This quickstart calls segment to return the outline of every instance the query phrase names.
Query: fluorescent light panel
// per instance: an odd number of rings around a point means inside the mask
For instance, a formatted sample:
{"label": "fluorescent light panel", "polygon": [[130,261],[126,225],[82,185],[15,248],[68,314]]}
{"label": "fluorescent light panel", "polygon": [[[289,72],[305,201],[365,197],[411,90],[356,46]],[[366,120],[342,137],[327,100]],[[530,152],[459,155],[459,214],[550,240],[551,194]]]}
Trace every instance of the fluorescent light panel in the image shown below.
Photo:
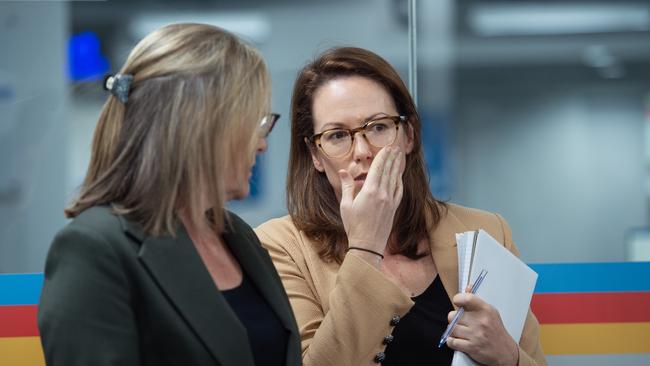
{"label": "fluorescent light panel", "polygon": [[259,44],[264,43],[270,35],[271,30],[270,23],[266,17],[256,13],[223,13],[210,15],[203,13],[183,13],[179,14],[151,14],[135,18],[130,25],[130,32],[139,40],[154,30],[168,24],[189,22],[210,24],[227,30],[237,35],[254,43]]}
{"label": "fluorescent light panel", "polygon": [[529,4],[492,3],[490,4],[478,4],[472,7],[468,14],[468,21],[471,29],[479,35],[488,36],[545,35],[638,31],[645,31],[650,30],[650,11],[648,5],[637,3],[607,4]]}

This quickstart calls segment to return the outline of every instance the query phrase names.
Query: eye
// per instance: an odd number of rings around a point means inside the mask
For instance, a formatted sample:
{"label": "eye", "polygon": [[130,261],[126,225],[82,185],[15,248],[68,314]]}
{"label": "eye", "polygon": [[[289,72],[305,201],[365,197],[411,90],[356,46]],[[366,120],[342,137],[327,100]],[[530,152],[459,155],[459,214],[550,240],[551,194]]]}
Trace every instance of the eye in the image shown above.
{"label": "eye", "polygon": [[324,140],[331,142],[335,142],[343,140],[347,138],[349,134],[346,130],[332,130],[322,136],[326,139]]}
{"label": "eye", "polygon": [[371,132],[384,132],[388,129],[390,128],[389,120],[380,120],[378,121],[374,121],[368,126],[368,130]]}

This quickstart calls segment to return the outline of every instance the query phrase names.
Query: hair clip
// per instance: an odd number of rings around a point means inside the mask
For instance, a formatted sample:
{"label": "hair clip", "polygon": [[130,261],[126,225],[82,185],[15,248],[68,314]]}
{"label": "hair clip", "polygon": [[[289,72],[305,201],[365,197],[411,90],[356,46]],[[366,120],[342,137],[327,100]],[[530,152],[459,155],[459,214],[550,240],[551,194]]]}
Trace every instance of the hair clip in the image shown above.
{"label": "hair clip", "polygon": [[117,74],[113,75],[109,75],[105,78],[103,87],[116,97],[117,97],[120,102],[125,103],[127,102],[129,94],[131,81],[132,83],[133,76],[129,74]]}

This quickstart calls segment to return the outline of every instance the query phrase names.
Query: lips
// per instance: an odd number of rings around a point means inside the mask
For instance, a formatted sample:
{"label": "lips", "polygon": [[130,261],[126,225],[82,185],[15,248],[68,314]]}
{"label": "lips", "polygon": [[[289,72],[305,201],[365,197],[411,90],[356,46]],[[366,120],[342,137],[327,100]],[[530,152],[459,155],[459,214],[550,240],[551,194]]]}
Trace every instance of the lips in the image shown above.
{"label": "lips", "polygon": [[367,173],[363,173],[354,178],[355,181],[364,181],[367,177]]}

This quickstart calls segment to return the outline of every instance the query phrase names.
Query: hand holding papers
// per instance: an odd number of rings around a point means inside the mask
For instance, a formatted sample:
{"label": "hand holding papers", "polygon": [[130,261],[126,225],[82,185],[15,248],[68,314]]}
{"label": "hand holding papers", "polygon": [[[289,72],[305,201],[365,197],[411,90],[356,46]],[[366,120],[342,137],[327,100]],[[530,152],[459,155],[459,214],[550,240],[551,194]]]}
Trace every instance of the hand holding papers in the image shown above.
{"label": "hand holding papers", "polygon": [[[457,324],[459,320],[464,313],[464,309],[462,306],[458,311],[454,317],[452,321],[448,326],[441,338],[438,345],[439,349],[444,344],[451,333]],[[487,271],[483,270],[475,282],[472,286],[471,291],[472,294],[476,294],[477,291],[485,277],[487,275]]]}
{"label": "hand holding papers", "polygon": [[[478,296],[498,311],[505,329],[517,343],[520,339],[532,295],[537,278],[537,274],[518,258],[483,230],[479,230],[456,234],[459,265],[459,290],[464,291],[468,284],[476,281],[483,269],[489,272],[489,280],[483,282]],[[451,365],[478,365],[467,354],[456,351]]]}

